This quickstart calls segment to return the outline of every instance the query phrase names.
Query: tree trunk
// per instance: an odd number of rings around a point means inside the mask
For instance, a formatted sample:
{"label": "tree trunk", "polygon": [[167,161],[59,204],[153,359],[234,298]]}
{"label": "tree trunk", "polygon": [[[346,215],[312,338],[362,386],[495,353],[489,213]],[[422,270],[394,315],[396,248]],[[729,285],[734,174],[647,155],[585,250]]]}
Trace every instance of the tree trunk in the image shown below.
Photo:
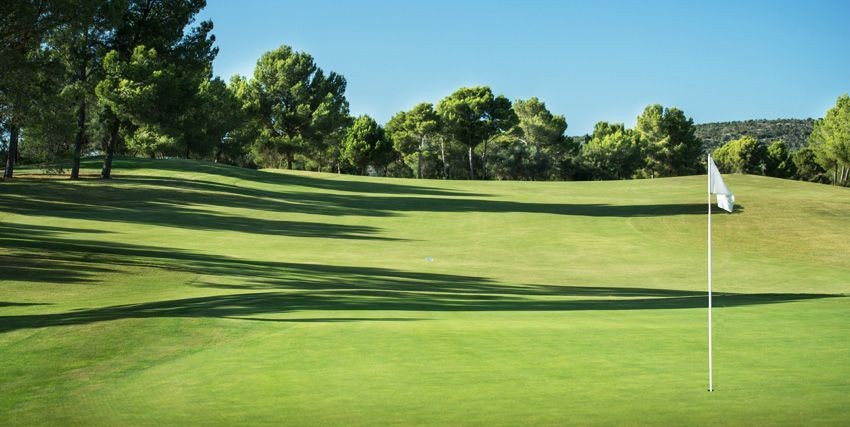
{"label": "tree trunk", "polygon": [[448,165],[446,162],[445,147],[445,143],[443,138],[441,138],[440,141],[441,153],[441,157],[443,165],[443,179],[446,180],[448,179]]}
{"label": "tree trunk", "polygon": [[112,164],[117,143],[119,127],[120,125],[118,118],[112,115],[110,123],[110,129],[104,162],[101,174],[101,179],[110,179],[111,177]]}
{"label": "tree trunk", "polygon": [[185,157],[186,159],[190,159],[190,151],[191,147],[189,142],[187,139],[185,153]]}
{"label": "tree trunk", "polygon": [[214,156],[214,161],[216,164],[220,163],[220,159],[222,150],[221,143],[219,143],[216,147],[215,158]]}
{"label": "tree trunk", "polygon": [[77,122],[78,128],[75,142],[73,158],[73,164],[71,172],[70,179],[78,179],[80,166],[82,148],[84,144],[85,140],[86,105],[85,99],[82,99],[78,107]]}
{"label": "tree trunk", "polygon": [[293,162],[293,156],[291,152],[287,152],[286,155],[287,170],[292,170]]}
{"label": "tree trunk", "polygon": [[18,153],[19,136],[20,128],[15,124],[11,122],[9,127],[10,137],[4,176],[4,179],[12,179],[13,175],[14,167]]}
{"label": "tree trunk", "polygon": [[483,147],[482,160],[482,179],[487,179],[488,177],[488,172],[486,167],[487,153],[488,144],[488,140],[485,140],[484,143]]}
{"label": "tree trunk", "polygon": [[472,180],[476,179],[475,178],[474,168],[473,161],[473,148],[470,144],[470,146],[468,146],[468,151],[469,173],[469,178]]}
{"label": "tree trunk", "polygon": [[418,147],[417,169],[417,179],[421,179],[422,177],[422,154],[424,142],[424,137],[421,137],[419,146]]}

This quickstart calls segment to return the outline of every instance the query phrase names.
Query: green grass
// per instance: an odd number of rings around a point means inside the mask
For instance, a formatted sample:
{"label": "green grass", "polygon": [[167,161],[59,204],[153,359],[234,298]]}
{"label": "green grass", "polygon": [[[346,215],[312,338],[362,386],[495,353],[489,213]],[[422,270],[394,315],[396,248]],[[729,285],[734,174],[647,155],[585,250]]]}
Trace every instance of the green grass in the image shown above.
{"label": "green grass", "polygon": [[612,182],[454,182],[381,179],[298,172],[254,171],[195,162],[128,159],[117,161],[114,181],[84,179],[77,182],[29,175],[0,186],[0,424],[121,425],[231,425],[236,424],[346,425],[727,424],[731,425],[802,424],[842,425],[850,421],[850,297],[850,190],[753,176],[726,177],[741,205],[735,214],[714,214],[716,392],[707,393],[705,309],[706,234],[705,177]]}

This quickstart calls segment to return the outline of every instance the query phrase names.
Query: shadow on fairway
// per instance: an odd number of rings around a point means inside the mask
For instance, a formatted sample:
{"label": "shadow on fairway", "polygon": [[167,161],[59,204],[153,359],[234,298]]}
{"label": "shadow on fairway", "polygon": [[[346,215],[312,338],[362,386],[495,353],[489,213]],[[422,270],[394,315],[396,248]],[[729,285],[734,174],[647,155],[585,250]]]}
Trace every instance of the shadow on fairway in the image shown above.
{"label": "shadow on fairway", "polygon": [[[201,297],[106,307],[62,313],[0,316],[0,333],[21,329],[83,324],[124,319],[157,318],[163,317],[174,318],[204,317],[276,322],[306,322],[383,321],[398,321],[398,318],[374,318],[283,319],[247,317],[261,315],[276,315],[307,310],[340,311],[466,311],[552,311],[681,309],[705,307],[706,301],[704,294],[685,297],[618,299],[529,299],[508,293],[497,295],[473,295],[378,292],[289,293],[271,292],[260,292]],[[715,301],[717,307],[731,307],[747,305],[770,304],[820,298],[836,297],[836,295],[814,294],[720,294]],[[608,288],[613,293],[622,288]]]}
{"label": "shadow on fairway", "polygon": [[[381,228],[370,226],[282,220],[247,215],[234,209],[248,210],[275,215],[290,213],[336,217],[347,216],[386,217],[412,212],[464,213],[469,212],[498,213],[527,213],[595,217],[649,217],[683,215],[705,215],[706,207],[703,203],[631,205],[534,203],[502,201],[483,198],[443,196],[374,195],[368,189],[373,185],[378,186],[374,191],[381,192],[380,183],[363,183],[362,194],[345,194],[322,192],[294,192],[286,185],[275,191],[197,180],[156,178],[135,176],[108,181],[92,180],[76,183],[52,179],[20,179],[2,189],[0,200],[5,212],[35,217],[39,216],[139,224],[212,231],[226,230],[245,233],[284,236],[379,240],[395,240],[381,235]],[[347,187],[351,182],[285,175],[244,170],[252,176],[273,176],[275,181],[289,183],[290,178],[313,182],[317,185]],[[734,213],[741,213],[744,208],[739,206]]]}
{"label": "shadow on fairway", "polygon": [[[299,237],[376,240],[398,240],[389,237],[379,236],[380,229],[376,227],[327,223],[268,219],[211,210],[207,207],[237,208],[276,212],[296,211],[315,214],[344,215],[343,211],[317,203],[313,206],[283,202],[276,202],[253,197],[235,196],[219,193],[205,193],[172,187],[136,187],[127,182],[113,182],[93,181],[78,185],[56,180],[37,179],[33,180],[20,180],[5,188],[0,197],[4,212],[33,217],[44,216],[60,218],[141,224],[210,231],[235,231],[244,233]],[[6,225],[7,234],[14,235],[13,226]]]}
{"label": "shadow on fairway", "polygon": [[[123,170],[129,170],[153,168],[163,170],[192,173],[199,172],[219,176],[224,176],[263,184],[292,185],[322,190],[328,190],[359,193],[376,193],[406,195],[457,196],[484,196],[481,194],[455,191],[417,185],[405,185],[377,182],[369,182],[348,180],[341,176],[342,179],[319,179],[300,175],[258,171],[234,166],[198,161],[189,161],[182,159],[173,159],[152,161],[147,159],[123,158],[115,162],[116,176],[123,180]],[[99,169],[100,165],[99,159],[91,165]]]}
{"label": "shadow on fairway", "polygon": [[411,318],[407,317],[403,318],[393,317],[380,318],[358,317],[305,318],[261,318],[239,317],[227,317],[228,319],[270,322],[299,323],[323,323],[346,322],[371,322],[375,321],[382,322],[399,322],[425,320],[418,318]]}
{"label": "shadow on fairway", "polygon": [[43,303],[26,303],[16,302],[0,301],[0,307],[4,307],[23,306],[34,306],[45,305],[49,305],[51,304]]}
{"label": "shadow on fairway", "polygon": [[[351,311],[544,311],[682,309],[705,307],[706,297],[703,292],[671,289],[589,286],[562,286],[531,284],[504,284],[482,277],[403,271],[393,269],[253,261],[184,251],[110,242],[89,242],[63,238],[67,228],[32,226],[10,230],[0,224],[0,238],[6,246],[17,251],[17,260],[37,257],[45,262],[38,268],[27,266],[25,280],[48,282],[70,272],[76,273],[54,283],[95,283],[105,271],[120,270],[120,266],[148,267],[183,271],[230,280],[231,284],[201,284],[197,286],[231,289],[233,294],[200,297],[85,309],[73,312],[0,316],[0,333],[19,329],[82,324],[132,318],[185,317],[235,318],[244,320],[273,321],[332,322],[397,319],[372,316],[350,317]],[[810,299],[836,297],[841,295],[774,293],[770,294],[716,294],[715,303],[718,307],[770,304]],[[265,317],[310,310],[339,311],[349,314],[347,318],[307,319],[269,318]],[[3,302],[8,305],[24,303]]]}

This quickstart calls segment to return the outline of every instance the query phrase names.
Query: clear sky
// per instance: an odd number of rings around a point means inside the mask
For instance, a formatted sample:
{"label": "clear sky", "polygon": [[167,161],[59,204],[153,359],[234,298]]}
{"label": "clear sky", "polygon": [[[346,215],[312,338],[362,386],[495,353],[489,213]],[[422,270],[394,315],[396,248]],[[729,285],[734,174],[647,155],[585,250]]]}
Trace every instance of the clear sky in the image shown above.
{"label": "clear sky", "polygon": [[796,118],[821,117],[839,95],[850,91],[850,1],[708,1],[698,4],[686,0],[658,2],[636,1],[611,2],[593,1],[338,1],[210,0],[200,19],[212,19],[220,52],[214,64],[214,73],[228,80],[235,73],[251,75],[258,56],[283,44],[311,53],[321,68],[343,74],[348,82],[347,95],[353,115],[368,114],[384,123],[395,113],[423,101],[435,102],[462,86],[486,85],[512,99],[538,96],[555,113],[566,115],[569,135],[588,133],[597,121],[623,122],[630,127],[643,107],[654,102],[681,108],[698,123],[759,118]]}

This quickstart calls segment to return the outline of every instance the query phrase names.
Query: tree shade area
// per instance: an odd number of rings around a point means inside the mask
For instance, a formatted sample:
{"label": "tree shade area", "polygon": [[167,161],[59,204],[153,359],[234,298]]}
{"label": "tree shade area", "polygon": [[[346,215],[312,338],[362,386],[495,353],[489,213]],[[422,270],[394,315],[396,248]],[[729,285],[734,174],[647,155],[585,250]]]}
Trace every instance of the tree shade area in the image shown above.
{"label": "tree shade area", "polygon": [[[593,135],[567,136],[567,119],[550,111],[538,97],[510,100],[487,86],[462,87],[439,101],[424,102],[397,114],[384,126],[370,118],[351,118],[345,93],[347,82],[340,72],[324,70],[313,56],[284,45],[261,55],[251,76],[234,75],[228,82],[212,75],[212,62],[217,54],[212,21],[195,22],[205,4],[204,0],[17,0],[0,5],[0,36],[3,40],[0,59],[0,154],[5,161],[4,179],[13,178],[15,164],[31,164],[78,179],[80,158],[91,155],[103,156],[100,178],[111,178],[114,155],[194,158],[251,168],[283,168],[379,176],[456,179],[526,180],[599,180],[682,176],[705,172],[704,154],[720,148],[719,155],[748,158],[722,161],[724,170],[846,185],[850,171],[845,137],[849,119],[840,97],[833,112],[818,121],[755,121],[696,125],[681,109],[654,104],[646,107],[633,129],[599,121]],[[740,136],[758,140],[749,153],[740,153]],[[369,119],[374,141],[368,143],[360,138]]]}
{"label": "tree shade area", "polygon": [[[727,424],[842,424],[848,417],[850,361],[850,244],[841,230],[850,229],[849,189],[749,175],[724,177],[740,198],[735,214],[714,213],[715,287],[715,393],[706,393],[705,276],[705,176],[625,181],[548,183],[393,179],[295,171],[257,171],[195,160],[115,158],[122,179],[71,181],[24,167],[2,190],[0,302],[0,412],[5,425],[346,424],[639,424],[716,423],[720,415]],[[100,172],[100,159],[82,159],[81,176]],[[362,141],[371,141],[372,123],[361,119]],[[599,138],[617,140],[625,131],[616,126]]]}

